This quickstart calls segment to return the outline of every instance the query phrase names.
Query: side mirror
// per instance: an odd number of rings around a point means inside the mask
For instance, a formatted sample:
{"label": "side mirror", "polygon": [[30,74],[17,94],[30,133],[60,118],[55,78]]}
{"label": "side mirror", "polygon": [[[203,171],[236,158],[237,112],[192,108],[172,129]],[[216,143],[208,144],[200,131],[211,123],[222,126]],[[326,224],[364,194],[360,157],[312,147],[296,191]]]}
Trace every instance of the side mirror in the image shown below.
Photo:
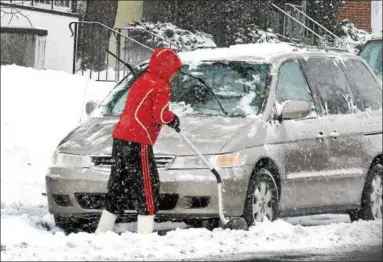
{"label": "side mirror", "polygon": [[88,115],[93,112],[96,107],[97,107],[99,103],[100,102],[95,100],[91,100],[87,102],[85,108],[86,114]]}
{"label": "side mirror", "polygon": [[311,111],[310,106],[307,102],[303,101],[287,101],[283,107],[282,112],[280,116],[280,120],[297,119],[303,118],[309,115]]}

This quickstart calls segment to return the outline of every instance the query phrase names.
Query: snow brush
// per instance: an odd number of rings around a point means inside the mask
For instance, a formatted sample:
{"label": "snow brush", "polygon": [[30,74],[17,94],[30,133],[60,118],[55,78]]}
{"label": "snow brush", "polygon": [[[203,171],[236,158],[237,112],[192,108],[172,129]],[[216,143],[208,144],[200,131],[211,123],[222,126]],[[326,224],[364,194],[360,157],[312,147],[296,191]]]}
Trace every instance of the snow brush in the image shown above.
{"label": "snow brush", "polygon": [[216,177],[218,194],[218,211],[220,220],[223,228],[228,228],[234,230],[248,230],[248,224],[243,218],[239,217],[232,217],[228,219],[225,217],[223,209],[222,185],[222,180],[220,175],[218,172],[212,165],[205,156],[202,155],[202,154],[194,145],[185,135],[181,130],[180,128],[174,129],[193,150],[201,159],[207,166],[214,175]]}

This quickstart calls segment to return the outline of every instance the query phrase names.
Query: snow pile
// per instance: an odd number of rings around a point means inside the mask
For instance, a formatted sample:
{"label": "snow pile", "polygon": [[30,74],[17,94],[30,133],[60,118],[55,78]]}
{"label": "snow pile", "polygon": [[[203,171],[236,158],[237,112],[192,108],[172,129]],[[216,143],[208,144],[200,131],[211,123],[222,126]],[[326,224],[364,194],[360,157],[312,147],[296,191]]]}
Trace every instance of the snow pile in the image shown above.
{"label": "snow pile", "polygon": [[[136,227],[132,224],[120,224],[114,230],[124,232],[120,235],[110,232],[98,235],[85,233],[72,234],[68,236],[57,230],[49,231],[43,229],[35,217],[24,215],[16,218],[8,217],[2,220],[2,249],[2,260],[78,260],[128,260],[132,261],[141,260],[158,260],[169,261],[174,260],[215,259],[222,257],[239,259],[244,255],[251,253],[255,254],[284,252],[291,250],[303,252],[322,253],[334,252],[339,253],[355,249],[364,249],[382,244],[382,221],[346,223],[308,227],[293,225],[281,220],[272,223],[268,222],[262,223],[250,228],[249,232],[218,229],[211,231],[204,229],[178,229],[171,231],[165,236],[159,236],[154,233],[147,235],[138,235],[125,229]],[[50,223],[49,217],[43,217],[44,222]]]}
{"label": "snow pile", "polygon": [[277,36],[277,35],[271,32],[271,30],[266,31],[259,29],[258,25],[251,24],[246,27],[247,28],[240,27],[236,33],[234,35],[235,43],[238,44],[260,43],[279,43],[281,42]]}
{"label": "snow pile", "polygon": [[[139,22],[137,21],[129,25],[129,35],[139,42],[144,43],[152,47],[158,47],[162,46],[174,48],[174,44],[175,45],[183,50],[193,50],[199,48],[217,47],[213,39],[213,36],[200,31],[195,30],[191,31],[179,28],[171,23],[163,23],[159,22],[155,23],[147,22]],[[153,39],[153,35],[139,29],[144,29],[158,36],[160,36]]]}
{"label": "snow pile", "polygon": [[2,132],[1,149],[1,202],[2,214],[11,210],[22,210],[46,205],[46,199],[40,195],[45,189],[45,174],[56,146],[67,133],[79,123],[81,117],[86,120],[84,97],[86,95],[85,101],[102,99],[115,84],[93,81],[81,76],[74,76],[64,72],[49,70],[39,70],[11,65],[1,67],[1,128]]}
{"label": "snow pile", "polygon": [[345,48],[351,52],[357,53],[362,46],[366,42],[372,38],[372,34],[371,34],[366,31],[356,28],[356,26],[351,22],[347,19],[340,21],[340,23],[334,28],[334,33],[341,38],[341,41],[336,41],[335,45],[341,48]]}

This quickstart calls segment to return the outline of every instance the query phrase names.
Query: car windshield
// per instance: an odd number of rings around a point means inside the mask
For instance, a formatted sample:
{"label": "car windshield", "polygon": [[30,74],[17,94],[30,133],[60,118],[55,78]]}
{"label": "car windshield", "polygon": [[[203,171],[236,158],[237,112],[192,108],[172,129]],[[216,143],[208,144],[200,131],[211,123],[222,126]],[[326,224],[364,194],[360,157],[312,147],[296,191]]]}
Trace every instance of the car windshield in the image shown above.
{"label": "car windshield", "polygon": [[[253,64],[246,62],[203,62],[196,65],[183,65],[182,71],[196,77],[202,78],[212,90],[203,85],[200,81],[192,77],[186,75],[180,74],[171,82],[171,110],[178,114],[183,115],[223,116],[236,117],[242,117],[260,114],[268,93],[267,81],[269,73],[270,64]],[[128,76],[116,86],[93,115],[112,116],[120,115],[124,107],[129,88],[134,81],[133,77]],[[225,111],[222,110],[217,100],[220,102]],[[227,116],[224,111],[228,112]],[[137,72],[143,72],[143,70]]]}
{"label": "car windshield", "polygon": [[364,46],[363,50],[361,51],[360,55],[371,67],[374,71],[377,76],[382,77],[382,40],[374,40]]}

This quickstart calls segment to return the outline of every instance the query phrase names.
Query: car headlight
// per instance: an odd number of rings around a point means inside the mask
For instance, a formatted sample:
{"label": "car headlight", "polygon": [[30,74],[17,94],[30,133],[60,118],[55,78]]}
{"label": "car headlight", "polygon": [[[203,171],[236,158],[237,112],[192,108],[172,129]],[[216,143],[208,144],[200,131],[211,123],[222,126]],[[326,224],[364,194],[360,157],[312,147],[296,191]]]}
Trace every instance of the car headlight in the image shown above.
{"label": "car headlight", "polygon": [[90,157],[86,156],[78,155],[74,154],[60,153],[56,151],[53,156],[52,163],[53,167],[58,167],[79,168],[89,168],[90,166]]}
{"label": "car headlight", "polygon": [[[197,156],[187,156],[183,157],[176,157],[173,162],[169,167],[169,169],[208,169],[205,163]],[[219,168],[232,167],[240,165],[240,153],[229,153],[231,154],[211,155],[206,157],[213,166]]]}

